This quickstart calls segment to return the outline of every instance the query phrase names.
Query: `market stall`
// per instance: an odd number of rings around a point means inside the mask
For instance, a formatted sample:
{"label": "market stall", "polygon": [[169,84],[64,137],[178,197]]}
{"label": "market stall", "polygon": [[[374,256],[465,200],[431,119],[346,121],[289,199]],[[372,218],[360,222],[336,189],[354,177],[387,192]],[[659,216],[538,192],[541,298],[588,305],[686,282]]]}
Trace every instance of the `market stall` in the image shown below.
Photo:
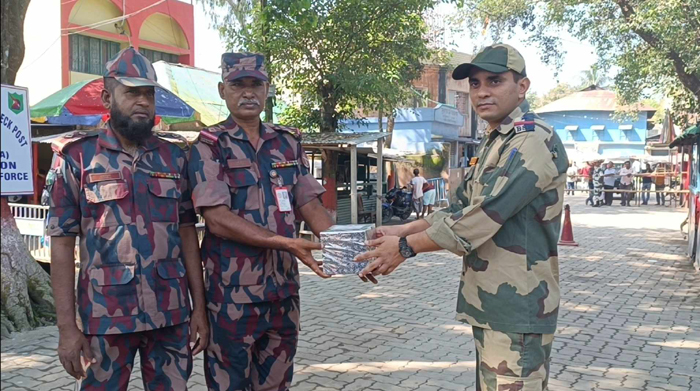
{"label": "market stall", "polygon": [[700,242],[700,180],[699,176],[700,166],[699,152],[700,140],[700,127],[697,125],[689,128],[679,137],[670,144],[670,147],[678,147],[686,151],[689,157],[687,166],[689,171],[688,179],[689,199],[689,212],[687,221],[688,233],[687,238],[688,242],[687,253],[689,258],[694,265],[696,269],[700,270],[700,252],[698,249]]}

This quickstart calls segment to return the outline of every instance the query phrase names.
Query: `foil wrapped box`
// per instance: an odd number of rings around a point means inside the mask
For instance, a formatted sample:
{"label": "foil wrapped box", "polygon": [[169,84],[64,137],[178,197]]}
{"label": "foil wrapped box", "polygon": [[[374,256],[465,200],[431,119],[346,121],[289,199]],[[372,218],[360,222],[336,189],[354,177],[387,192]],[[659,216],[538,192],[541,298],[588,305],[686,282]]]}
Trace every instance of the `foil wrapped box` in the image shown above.
{"label": "foil wrapped box", "polygon": [[329,275],[337,275],[358,274],[369,262],[355,262],[353,261],[356,256],[369,250],[365,243],[370,237],[371,232],[374,228],[374,224],[356,224],[354,225],[334,225],[327,230],[321,233],[320,237],[323,250],[323,271]]}

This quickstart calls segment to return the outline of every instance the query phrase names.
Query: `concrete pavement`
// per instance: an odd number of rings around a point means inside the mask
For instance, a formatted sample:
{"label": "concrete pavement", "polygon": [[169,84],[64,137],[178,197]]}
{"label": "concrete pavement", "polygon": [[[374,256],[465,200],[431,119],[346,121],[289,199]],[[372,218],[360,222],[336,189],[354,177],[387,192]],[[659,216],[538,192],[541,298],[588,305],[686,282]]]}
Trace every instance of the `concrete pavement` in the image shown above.
{"label": "concrete pavement", "polygon": [[[641,208],[631,207],[587,208],[582,206],[584,197],[571,197],[575,239],[581,247],[560,247],[562,298],[558,332],[554,343],[549,390],[684,390],[700,390],[700,277],[683,255],[685,246],[678,228],[688,211],[651,206]],[[306,269],[302,273],[302,332],[296,362],[293,390],[350,390],[402,391],[475,390],[475,357],[471,327],[453,320],[461,263],[459,257],[444,252],[415,257],[374,287],[348,275],[323,282]],[[57,333],[55,327],[46,327],[2,341],[2,390],[74,390],[75,384],[63,370],[56,357]],[[196,361],[189,388],[196,391],[205,390],[201,356]],[[143,389],[137,368],[132,375],[131,389]]]}

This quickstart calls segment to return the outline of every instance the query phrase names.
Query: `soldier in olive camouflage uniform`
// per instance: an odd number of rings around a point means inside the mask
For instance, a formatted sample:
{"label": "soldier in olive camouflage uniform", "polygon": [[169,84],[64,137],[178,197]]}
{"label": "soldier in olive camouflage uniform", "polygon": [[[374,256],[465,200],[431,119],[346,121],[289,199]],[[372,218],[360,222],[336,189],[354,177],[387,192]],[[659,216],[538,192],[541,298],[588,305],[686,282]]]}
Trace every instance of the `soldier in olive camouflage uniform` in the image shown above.
{"label": "soldier in olive camouflage uniform", "polygon": [[[203,281],[194,226],[196,217],[189,192],[186,151],[171,141],[186,143],[184,138],[163,133],[153,134],[155,73],[149,61],[133,48],[126,48],[107,64],[103,97],[112,111],[108,128],[97,131],[71,133],[53,143],[55,158],[47,183],[47,194],[50,207],[46,233],[52,237],[52,274],[60,331],[59,356],[68,373],[82,380],[82,390],[127,390],[136,352],[140,352],[144,389],[149,390],[185,390],[192,367],[189,285],[195,287],[191,292],[200,311],[192,331],[208,338],[208,329],[204,312]],[[81,326],[76,325],[74,313],[74,273],[73,250],[76,235],[80,240],[80,267],[77,286],[77,304]],[[204,348],[205,339],[197,350]]]}
{"label": "soldier in olive camouflage uniform", "polygon": [[506,45],[495,45],[482,50],[470,64],[462,64],[452,73],[455,79],[470,78],[470,93],[473,106],[490,125],[477,153],[472,159],[462,187],[456,191],[462,205],[453,205],[452,210],[432,214],[425,220],[397,227],[381,227],[376,234],[379,238],[369,244],[377,248],[357,259],[377,258],[362,273],[388,274],[407,258],[421,252],[445,249],[465,257],[458,297],[457,319],[472,324],[477,351],[477,391],[513,390],[538,391],[546,389],[551,349],[557,322],[559,303],[559,278],[557,248],[568,159],[561,141],[552,128],[531,112],[524,98],[529,85],[525,72],[524,60],[516,50]]}
{"label": "soldier in olive camouflage uniform", "polygon": [[205,288],[212,332],[205,358],[205,373],[209,390],[229,390],[284,391],[290,388],[299,330],[299,272],[295,256],[325,278],[309,251],[321,246],[296,238],[296,218],[302,218],[316,234],[332,225],[332,221],[318,199],[325,190],[309,172],[309,164],[301,144],[301,134],[297,129],[261,123],[259,116],[263,109],[268,87],[263,56],[256,54],[226,53],[222,56],[222,80],[219,90],[231,113],[230,117],[218,125],[202,130],[199,139],[193,146],[189,162],[190,184],[196,209],[206,217],[206,231],[200,252],[206,271]]}

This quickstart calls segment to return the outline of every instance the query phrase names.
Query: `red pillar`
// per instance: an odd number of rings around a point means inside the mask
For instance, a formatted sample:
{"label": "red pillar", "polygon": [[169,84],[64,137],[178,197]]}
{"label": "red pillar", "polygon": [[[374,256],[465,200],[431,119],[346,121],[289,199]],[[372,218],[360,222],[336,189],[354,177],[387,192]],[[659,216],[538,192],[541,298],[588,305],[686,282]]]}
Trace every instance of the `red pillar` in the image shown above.
{"label": "red pillar", "polygon": [[42,191],[40,188],[39,173],[39,147],[38,143],[33,143],[32,147],[33,159],[33,167],[34,183],[34,187],[33,204],[39,204]]}
{"label": "red pillar", "polygon": [[323,185],[326,191],[321,197],[322,202],[324,207],[335,217],[337,210],[337,183],[334,176],[331,178],[323,178],[327,182]]}

